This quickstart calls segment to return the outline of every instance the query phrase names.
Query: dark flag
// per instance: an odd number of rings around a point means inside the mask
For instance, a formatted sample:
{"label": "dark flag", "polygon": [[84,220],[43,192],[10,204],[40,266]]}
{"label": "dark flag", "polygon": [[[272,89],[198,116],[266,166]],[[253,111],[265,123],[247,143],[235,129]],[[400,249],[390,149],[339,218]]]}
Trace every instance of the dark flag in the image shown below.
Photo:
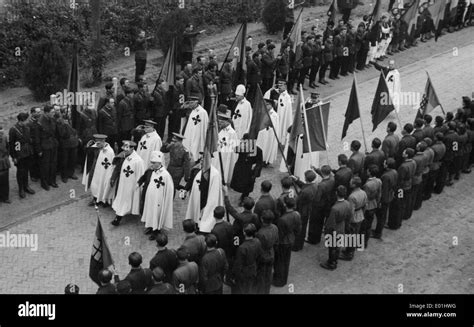
{"label": "dark flag", "polygon": [[382,15],[382,7],[381,0],[376,0],[370,19],[371,22],[378,22]]}
{"label": "dark flag", "polygon": [[421,101],[419,111],[418,109],[416,118],[422,118],[425,116],[424,115],[428,114],[436,108],[436,107],[441,106],[441,104],[432,84],[431,81],[430,77],[428,75],[427,80],[425,87],[425,90]]}
{"label": "dark flag", "polygon": [[[306,114],[306,120],[309,127],[312,127],[305,130],[305,134],[307,133],[303,139],[303,153],[309,153],[311,149],[311,151],[325,151],[327,148],[327,143],[328,123],[330,102],[312,107],[305,110]],[[309,139],[310,145],[310,148],[307,143]]]}
{"label": "dark flag", "polygon": [[337,0],[333,0],[327,12],[328,20],[328,22],[331,21],[337,24],[338,20],[343,16],[340,13],[337,2]]}
{"label": "dark flag", "polygon": [[[292,28],[288,36],[288,40],[289,38],[293,43],[293,50],[296,54],[296,49],[298,45],[301,41],[302,23],[302,13],[304,8],[301,8],[300,12],[297,18],[295,23]],[[282,47],[281,51],[282,53],[284,49]]]}
{"label": "dark flag", "polygon": [[232,67],[233,72],[232,76],[233,88],[234,89],[240,84],[247,85],[246,80],[247,67],[246,56],[247,34],[247,23],[243,23],[240,28],[225,58],[224,63],[226,62],[228,58],[233,58]]}
{"label": "dark flag", "polygon": [[375,131],[378,125],[388,116],[390,112],[394,110],[395,108],[393,104],[383,72],[381,71],[378,84],[374,98],[371,111],[373,127],[373,131]]}
{"label": "dark flag", "polygon": [[252,103],[253,112],[251,124],[249,131],[249,140],[256,140],[260,131],[268,127],[272,126],[271,120],[267,112],[266,106],[263,99],[263,95],[259,85],[257,84],[254,103]]}
{"label": "dark flag", "polygon": [[416,34],[417,26],[417,21],[420,14],[419,11],[419,6],[420,0],[415,0],[413,3],[403,15],[401,18],[407,23],[408,27],[407,34],[411,37]]}
{"label": "dark flag", "polygon": [[101,285],[98,279],[98,274],[100,270],[107,268],[114,265],[114,262],[106,241],[105,235],[100,221],[99,217],[98,217],[96,230],[94,242],[93,242],[91,259],[90,263],[89,276],[96,284]]}
{"label": "dark flag", "polygon": [[170,47],[167,52],[164,62],[156,83],[155,90],[158,85],[158,82],[161,77],[163,79],[167,82],[169,86],[175,85],[176,75],[177,52],[176,51],[176,38],[174,38]]}
{"label": "dark flag", "polygon": [[217,150],[218,138],[218,130],[216,114],[216,107],[215,105],[210,109],[210,114],[204,149],[202,161],[202,170],[201,181],[199,185],[200,191],[200,205],[202,210],[206,206],[207,202],[210,183],[210,178],[211,162],[213,155]]}
{"label": "dark flag", "polygon": [[345,119],[342,134],[341,140],[345,138],[349,125],[355,120],[359,118],[360,118],[360,111],[359,107],[357,91],[357,87],[355,79],[354,80],[352,86],[349,100],[345,115]]}
{"label": "dark flag", "polygon": [[[68,91],[74,94],[74,100],[77,99],[76,95],[79,90],[79,83],[78,60],[78,50],[77,43],[74,43],[73,49],[73,53],[69,75],[68,81],[68,85],[67,87]],[[74,102],[74,104],[70,106],[70,112],[71,124],[73,128],[77,129],[78,120],[77,103]]]}
{"label": "dark flag", "polygon": [[446,0],[437,0],[434,4],[429,7],[428,8],[428,9],[431,14],[433,21],[433,26],[435,37],[436,42],[438,38],[441,33],[441,30],[443,26],[446,6]]}

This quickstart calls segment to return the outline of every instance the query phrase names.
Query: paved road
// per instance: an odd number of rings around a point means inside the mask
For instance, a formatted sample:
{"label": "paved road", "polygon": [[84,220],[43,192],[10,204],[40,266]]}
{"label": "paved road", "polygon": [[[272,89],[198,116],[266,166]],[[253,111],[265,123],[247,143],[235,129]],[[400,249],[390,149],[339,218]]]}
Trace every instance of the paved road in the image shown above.
{"label": "paved road", "polygon": [[[474,174],[466,175],[454,186],[424,204],[422,210],[417,212],[398,232],[385,231],[384,242],[372,241],[366,251],[356,253],[356,258],[352,263],[341,262],[337,271],[329,272],[319,267],[319,262],[326,260],[327,250],[321,246],[305,246],[303,251],[293,254],[288,287],[272,289],[273,293],[396,293],[403,288],[404,293],[473,293],[474,264],[472,254],[474,242],[472,236],[474,219],[472,214],[474,203],[471,199]],[[0,248],[0,293],[61,293],[65,285],[72,282],[79,285],[83,293],[94,293],[97,287],[88,279],[88,268],[96,221],[96,211],[86,206],[87,199],[81,197],[80,186],[76,183],[63,185],[59,191],[39,193],[40,203],[34,197],[30,202],[23,200],[20,213],[12,211],[18,203],[0,208],[0,222],[18,223],[3,229],[0,233],[37,233],[39,238],[39,249],[35,252],[25,249]],[[415,50],[397,55],[397,61],[408,63],[400,69],[402,80],[402,91],[423,92],[426,79],[425,69],[429,71],[441,102],[446,110],[454,110],[459,107],[461,95],[470,95],[473,90],[472,77],[474,73],[473,63],[474,44],[462,45],[474,41],[472,28],[441,38],[437,45],[433,42],[418,47],[419,54],[415,56]],[[155,246],[142,233],[143,228],[137,219],[127,218],[120,228],[113,228],[109,223],[113,217],[112,211],[108,209],[100,212],[119,275],[123,276],[128,272],[127,257],[131,251],[140,251],[147,262],[155,252]],[[332,166],[338,153],[343,152],[343,144],[340,140],[343,118],[349,95],[350,78],[338,81],[336,93],[324,87],[323,95],[331,97],[331,107],[329,131],[329,156]],[[362,116],[368,142],[374,137],[384,137],[384,122],[374,134],[368,133],[371,129],[369,112],[378,77],[377,72],[370,71],[362,73],[358,79]],[[170,235],[170,247],[177,247],[183,240],[180,225],[184,216],[186,202],[176,199],[174,228]],[[272,192],[276,196],[280,193],[279,182],[281,176],[272,167],[264,170],[261,180],[270,179],[275,186]],[[360,124],[357,120],[350,128],[346,140],[362,139]],[[416,112],[407,107],[401,107],[400,118],[403,123],[412,122]],[[76,190],[76,198],[71,198],[70,189]],[[233,193],[231,198],[235,204],[237,195]],[[457,43],[458,53],[451,51]],[[45,211],[33,212],[46,207],[50,208]],[[411,65],[421,56],[425,58]],[[449,53],[431,56],[449,50]],[[18,222],[18,216],[26,219]],[[457,240],[457,245],[453,245],[453,239]]]}

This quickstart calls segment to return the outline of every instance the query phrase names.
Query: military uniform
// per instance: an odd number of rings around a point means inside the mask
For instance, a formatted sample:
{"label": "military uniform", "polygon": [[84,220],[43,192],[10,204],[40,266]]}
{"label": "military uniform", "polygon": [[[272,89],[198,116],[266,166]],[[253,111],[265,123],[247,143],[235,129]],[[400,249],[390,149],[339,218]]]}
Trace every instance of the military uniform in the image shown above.
{"label": "military uniform", "polygon": [[57,121],[57,126],[60,152],[59,150],[59,156],[61,164],[61,176],[64,182],[69,178],[78,179],[74,174],[75,170],[75,166],[77,159],[77,150],[79,143],[76,130],[66,121],[63,118]]}
{"label": "military uniform", "polygon": [[401,211],[401,215],[397,219],[396,221],[393,221],[390,227],[394,229],[398,229],[401,225],[401,219],[409,219],[411,216],[413,208],[412,201],[412,184],[416,169],[416,162],[412,159],[406,159],[400,166],[398,169],[398,185],[397,198],[401,200],[399,207]]}
{"label": "military uniform", "polygon": [[257,270],[258,265],[262,260],[263,251],[260,240],[256,238],[252,238],[244,241],[238,248],[233,268],[233,272],[236,282],[236,294],[256,294]]}
{"label": "military uniform", "polygon": [[[368,202],[368,198],[366,192],[359,188],[356,189],[349,195],[348,200],[351,206],[352,217],[350,223],[350,224],[345,225],[345,234],[350,234],[355,237],[359,233],[362,224],[364,220],[364,213],[366,206]],[[356,247],[346,247],[343,255],[350,260],[353,258]]]}
{"label": "military uniform", "polygon": [[318,184],[316,196],[314,200],[313,205],[309,226],[308,239],[309,244],[316,244],[320,242],[322,231],[323,226],[325,221],[329,216],[332,206],[336,200],[335,197],[335,180],[333,176],[328,176],[330,177],[325,178]]}
{"label": "military uniform", "polygon": [[[352,213],[351,206],[347,200],[338,200],[332,207],[328,218],[325,224],[325,233],[331,235],[332,238],[335,231],[336,236],[340,235],[345,233],[346,225],[349,225],[352,217]],[[337,261],[339,256],[340,248],[336,246],[337,247],[328,247],[328,260],[327,265],[332,269],[337,268]]]}
{"label": "military uniform", "polygon": [[278,244],[279,240],[279,236],[278,229],[273,223],[269,225],[265,225],[259,229],[256,235],[256,238],[259,239],[262,246],[262,259],[257,268],[257,294],[269,294],[272,280],[272,272],[274,261],[274,255],[275,257],[274,249]]}
{"label": "military uniform", "polygon": [[218,248],[219,249],[211,249],[207,250],[202,259],[199,268],[199,277],[200,289],[201,293],[206,294],[222,294],[223,290],[223,284],[224,276],[229,266],[227,261],[226,256],[223,250]]}
{"label": "military uniform", "polygon": [[153,285],[152,278],[152,273],[150,269],[136,268],[132,268],[128,275],[126,276],[125,280],[127,280],[131,283],[132,294],[143,294]]}
{"label": "military uniform", "polygon": [[30,191],[28,184],[28,173],[32,155],[33,155],[33,149],[32,140],[30,135],[30,131],[27,125],[23,125],[17,122],[10,130],[9,135],[10,156],[16,161],[17,173],[16,177],[19,188],[20,196],[26,191]]}
{"label": "military uniform", "polygon": [[431,195],[431,190],[432,191],[438,194],[442,192],[446,179],[446,166],[443,162],[444,156],[446,152],[446,147],[444,143],[439,141],[434,144],[431,147],[434,152],[433,162],[430,166],[430,173],[431,175],[428,180],[427,184],[427,193]]}
{"label": "military uniform", "polygon": [[162,151],[165,153],[170,152],[170,160],[167,169],[171,176],[173,180],[175,190],[177,190],[183,177],[184,177],[185,182],[188,182],[190,175],[190,158],[189,151],[188,153],[181,142],[174,142],[163,146]]}
{"label": "military uniform", "polygon": [[363,153],[359,152],[354,152],[349,159],[347,166],[347,167],[351,169],[354,175],[357,175],[362,178],[363,174],[364,164],[365,160],[365,156]]}
{"label": "military uniform", "polygon": [[157,267],[161,268],[165,274],[164,279],[165,282],[172,283],[172,272],[176,269],[178,265],[178,261],[176,251],[172,249],[164,248],[166,249],[159,250],[151,260],[149,266],[152,271]]}
{"label": "military uniform", "polygon": [[390,220],[394,219],[399,212],[397,205],[396,207],[397,202],[395,200],[395,193],[397,190],[398,176],[398,172],[394,169],[388,169],[382,174],[381,179],[382,183],[381,196],[381,204],[379,209],[377,212],[377,223],[374,234],[374,238],[381,238],[382,236],[384,226],[387,219],[387,213],[389,213]]}
{"label": "military uniform", "polygon": [[113,149],[114,149],[116,141],[119,144],[118,126],[118,122],[117,113],[115,107],[111,107],[110,105],[106,105],[106,106],[99,110],[98,114],[97,129],[100,134],[108,135],[108,142]]}
{"label": "military uniform", "polygon": [[413,210],[417,210],[421,208],[422,203],[423,187],[423,179],[422,177],[429,160],[423,152],[419,152],[412,158],[416,163],[416,167],[415,174],[413,178],[412,187],[412,194],[413,198],[412,202]]}
{"label": "military uniform", "polygon": [[49,117],[44,114],[39,119],[39,136],[41,159],[40,163],[41,177],[41,184],[44,189],[49,189],[49,185],[56,186],[56,181],[57,159],[58,151],[57,128],[56,121],[52,118]]}
{"label": "military uniform", "polygon": [[384,153],[386,158],[390,157],[395,158],[398,152],[399,143],[400,141],[398,136],[393,134],[394,133],[389,133],[385,138],[382,144],[382,150]]}
{"label": "military uniform", "polygon": [[196,289],[199,279],[199,269],[197,263],[193,262],[189,262],[181,262],[173,273],[172,280],[173,278],[173,285],[176,291],[180,294],[196,294]]}
{"label": "military uniform", "polygon": [[[131,137],[131,131],[135,126],[134,107],[133,98],[129,95],[122,99],[117,108],[117,119],[118,127],[120,142],[124,140],[129,140]],[[104,132],[98,131],[102,133]],[[104,134],[109,135],[105,133],[104,133]]]}
{"label": "military uniform", "polygon": [[[308,223],[309,219],[313,220],[311,223],[313,229],[313,240],[315,244],[319,243],[322,227],[323,222],[319,221],[314,221],[316,217],[312,215],[313,204],[315,200],[318,190],[318,186],[313,183],[304,183],[300,181],[296,181],[297,184],[301,189],[296,202],[296,207],[301,216],[301,221],[302,225],[301,232],[296,235],[294,244],[292,250],[294,251],[298,251],[302,250],[304,245]],[[318,234],[320,235],[314,235],[314,234]]]}
{"label": "military uniform", "polygon": [[[365,208],[364,216],[364,220],[362,226],[362,234],[365,234],[365,247],[367,247],[369,239],[371,235],[371,228],[373,220],[380,203],[381,195],[382,183],[380,179],[375,177],[370,177],[367,181],[363,187],[363,189],[367,195],[367,204]],[[377,224],[380,225],[380,218],[381,217],[377,216]]]}
{"label": "military uniform", "polygon": [[30,131],[31,143],[32,148],[34,153],[30,156],[30,161],[29,168],[30,176],[33,182],[40,179],[40,161],[41,159],[38,154],[41,152],[39,136],[39,132],[40,126],[38,120],[32,117],[31,116],[27,123]]}

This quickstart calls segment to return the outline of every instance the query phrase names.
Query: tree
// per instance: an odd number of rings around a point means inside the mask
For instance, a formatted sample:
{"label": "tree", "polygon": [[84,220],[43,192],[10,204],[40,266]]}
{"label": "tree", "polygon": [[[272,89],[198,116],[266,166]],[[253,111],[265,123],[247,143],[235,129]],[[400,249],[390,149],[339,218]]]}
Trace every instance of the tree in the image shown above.
{"label": "tree", "polygon": [[267,0],[264,6],[262,13],[262,21],[268,33],[273,34],[283,30],[285,24],[286,10],[286,0]]}
{"label": "tree", "polygon": [[43,39],[33,46],[26,63],[24,67],[24,72],[25,84],[33,93],[36,100],[40,101],[44,101],[48,100],[50,95],[59,91],[67,85],[68,74],[67,63],[57,42],[49,39]]}
{"label": "tree", "polygon": [[163,53],[165,55],[172,43],[173,38],[177,37],[177,48],[178,53],[181,53],[181,45],[183,38],[183,34],[185,30],[186,24],[191,23],[190,19],[191,13],[186,9],[174,9],[165,15],[162,19],[160,23],[157,31],[157,35],[159,46]]}

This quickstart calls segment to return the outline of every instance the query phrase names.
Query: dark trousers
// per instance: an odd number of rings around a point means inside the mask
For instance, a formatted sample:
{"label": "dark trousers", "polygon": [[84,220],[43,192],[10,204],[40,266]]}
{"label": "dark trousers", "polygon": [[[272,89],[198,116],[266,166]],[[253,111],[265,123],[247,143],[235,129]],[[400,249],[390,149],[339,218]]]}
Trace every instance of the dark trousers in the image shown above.
{"label": "dark trousers", "polygon": [[[364,236],[365,247],[367,247],[369,238],[370,238],[371,234],[371,229],[374,218],[376,214],[376,209],[372,209],[370,210],[366,210],[364,214],[365,219],[363,221],[361,227],[361,232]],[[378,216],[377,219],[378,221]]]}
{"label": "dark trousers", "polygon": [[29,169],[30,175],[31,178],[40,179],[41,175],[40,174],[40,157],[36,153],[29,157],[30,161]]}
{"label": "dark trousers", "polygon": [[306,215],[301,215],[301,219],[302,225],[301,232],[297,235],[295,237],[295,241],[292,248],[292,251],[299,251],[303,249],[308,223],[309,217]]}
{"label": "dark trousers", "polygon": [[356,61],[355,53],[351,54],[349,54],[348,65],[348,71],[351,73],[353,73],[355,68],[355,59]]}
{"label": "dark trousers", "polygon": [[331,67],[329,76],[330,78],[334,78],[338,77],[341,66],[341,57],[335,57],[331,63]]}
{"label": "dark trousers", "polygon": [[204,294],[215,295],[219,295],[223,294],[223,286],[222,286],[218,289],[213,291],[208,291],[202,293]]}
{"label": "dark trousers", "polygon": [[29,170],[31,162],[31,156],[21,159],[17,159],[17,172],[16,176],[19,189],[20,192],[25,190],[28,185],[28,178]]}
{"label": "dark trousers", "polygon": [[340,70],[341,75],[347,75],[349,70],[350,62],[350,57],[349,55],[347,56],[343,56],[341,59],[341,72]]}
{"label": "dark trousers", "polygon": [[447,174],[447,164],[443,162],[441,165],[439,170],[435,178],[435,180],[434,193],[439,194],[443,191],[446,182]]}
{"label": "dark trousers", "polygon": [[401,227],[402,218],[403,214],[403,200],[405,199],[401,198],[395,197],[393,201],[391,202],[389,207],[388,224],[389,228],[393,229],[397,229]]}
{"label": "dark trousers", "polygon": [[308,241],[312,244],[316,244],[320,243],[321,239],[322,231],[324,223],[325,213],[324,208],[313,208],[309,221]]}
{"label": "dark trousers", "polygon": [[413,194],[412,193],[413,200],[412,204],[413,208],[413,210],[418,210],[421,208],[422,202],[422,198],[423,182],[418,183],[420,184],[415,184],[412,186],[412,190]]}
{"label": "dark trousers", "polygon": [[180,133],[180,130],[181,118],[177,112],[173,112],[173,114],[169,115],[168,122],[168,138],[170,141],[173,135],[171,134],[173,133]]}
{"label": "dark trousers", "polygon": [[337,266],[339,254],[340,254],[340,248],[338,247],[328,247],[328,264],[332,266]]}
{"label": "dark trousers", "polygon": [[375,236],[380,237],[382,237],[384,225],[386,223],[390,205],[392,203],[381,203],[380,208],[377,209],[376,212],[377,221],[375,230],[374,231]]}
{"label": "dark trousers", "polygon": [[53,149],[43,150],[41,159],[40,163],[41,179],[41,183],[44,185],[56,184],[56,176],[57,160],[58,148],[54,147]]}
{"label": "dark trousers", "polygon": [[156,128],[156,130],[162,140],[163,140],[166,126],[167,115],[163,117],[157,117],[155,118],[157,123]]}
{"label": "dark trousers", "polygon": [[[347,231],[346,234],[354,235],[355,236],[354,239],[357,239],[357,235],[359,232],[361,228],[363,221],[358,223],[353,223],[351,222],[346,230]],[[344,254],[347,256],[353,257],[356,249],[355,247],[346,247],[344,251]]]}
{"label": "dark trousers", "polygon": [[345,24],[346,23],[347,23],[350,17],[352,8],[345,8],[340,10],[341,11],[343,15],[342,18]]}
{"label": "dark trousers", "polygon": [[321,65],[319,72],[319,81],[323,80],[325,79],[325,75],[328,67],[329,65],[329,63],[324,63],[326,64]]}
{"label": "dark trousers", "polygon": [[298,70],[294,69],[291,69],[289,73],[288,80],[288,90],[293,90],[295,83],[298,77]]}
{"label": "dark trousers", "polygon": [[287,284],[288,276],[289,272],[289,268],[291,257],[291,252],[292,244],[279,244],[276,248],[275,254],[274,269],[273,281],[273,285],[281,287]]}
{"label": "dark trousers", "polygon": [[411,218],[413,209],[413,187],[407,190],[403,190],[403,196],[402,194],[403,199],[401,204],[402,212],[402,219],[406,220],[410,218]]}
{"label": "dark trousers", "polygon": [[270,294],[270,290],[272,281],[272,273],[274,261],[272,259],[272,261],[261,263],[258,268],[257,277],[257,293],[260,294]]}
{"label": "dark trousers", "polygon": [[431,195],[433,191],[435,182],[436,179],[439,171],[439,169],[434,171],[432,169],[427,175],[426,182],[424,186],[423,195],[423,200],[427,200],[431,198]]}
{"label": "dark trousers", "polygon": [[310,84],[315,82],[318,71],[320,66],[319,61],[316,65],[312,65],[311,68],[309,80]]}
{"label": "dark trousers", "polygon": [[463,168],[463,156],[461,155],[457,155],[459,156],[455,156],[454,161],[454,169],[455,179],[459,179],[460,173]]}
{"label": "dark trousers", "polygon": [[61,153],[60,161],[62,162],[62,166],[61,175],[62,178],[68,178],[74,175],[76,162],[77,160],[77,147],[73,147],[75,148],[62,148],[60,153]]}
{"label": "dark trousers", "polygon": [[311,66],[307,66],[309,67],[304,67],[299,70],[298,82],[298,86],[300,85],[304,86],[304,82],[307,74],[309,73]]}
{"label": "dark trousers", "polygon": [[463,158],[462,161],[462,170],[468,170],[470,167],[470,152],[465,154],[464,154],[462,158]]}
{"label": "dark trousers", "polygon": [[9,199],[9,169],[3,169],[5,170],[0,170],[0,201],[4,201]]}
{"label": "dark trousers", "polygon": [[263,94],[273,86],[273,80],[274,80],[273,76],[268,78],[263,78],[262,81],[262,92]]}
{"label": "dark trousers", "polygon": [[144,75],[145,69],[146,71],[146,64],[147,60],[145,59],[135,59],[136,66],[135,77],[135,82],[138,82],[141,75]]}
{"label": "dark trousers", "polygon": [[235,294],[256,294],[256,276],[252,276],[252,277],[241,278],[237,278],[236,281],[235,290]]}
{"label": "dark trousers", "polygon": [[357,52],[356,57],[356,68],[357,70],[361,70],[365,68],[365,64],[367,59],[368,51],[370,49],[364,49],[362,48]]}

